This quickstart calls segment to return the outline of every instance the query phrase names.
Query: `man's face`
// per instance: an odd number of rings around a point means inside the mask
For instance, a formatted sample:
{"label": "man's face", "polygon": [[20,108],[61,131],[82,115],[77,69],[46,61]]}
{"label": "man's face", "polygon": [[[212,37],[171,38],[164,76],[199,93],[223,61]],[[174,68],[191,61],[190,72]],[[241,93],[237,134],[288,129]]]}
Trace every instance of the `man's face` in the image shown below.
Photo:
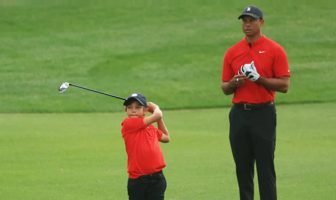
{"label": "man's face", "polygon": [[244,16],[242,19],[242,29],[245,35],[249,37],[252,37],[260,34],[261,32],[261,26],[263,25],[264,21],[263,19],[256,19],[250,16]]}

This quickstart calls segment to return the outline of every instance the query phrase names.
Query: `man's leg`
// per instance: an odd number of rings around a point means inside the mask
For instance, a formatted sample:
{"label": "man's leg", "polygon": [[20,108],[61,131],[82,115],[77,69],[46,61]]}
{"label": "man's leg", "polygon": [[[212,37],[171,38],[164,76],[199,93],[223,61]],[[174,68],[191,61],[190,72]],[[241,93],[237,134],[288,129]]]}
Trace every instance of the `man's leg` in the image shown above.
{"label": "man's leg", "polygon": [[274,105],[257,111],[258,115],[252,120],[254,125],[253,132],[254,149],[256,160],[257,171],[258,175],[259,191],[261,200],[277,200],[276,183],[276,176],[274,162],[274,156],[276,140],[276,114]]}
{"label": "man's leg", "polygon": [[230,118],[230,140],[231,148],[235,162],[236,166],[236,174],[237,176],[241,200],[253,200],[254,192],[254,186],[253,182],[254,172],[254,156],[252,144],[248,129],[246,125],[246,121],[245,112],[250,112],[237,108],[233,107],[231,110],[229,118]]}

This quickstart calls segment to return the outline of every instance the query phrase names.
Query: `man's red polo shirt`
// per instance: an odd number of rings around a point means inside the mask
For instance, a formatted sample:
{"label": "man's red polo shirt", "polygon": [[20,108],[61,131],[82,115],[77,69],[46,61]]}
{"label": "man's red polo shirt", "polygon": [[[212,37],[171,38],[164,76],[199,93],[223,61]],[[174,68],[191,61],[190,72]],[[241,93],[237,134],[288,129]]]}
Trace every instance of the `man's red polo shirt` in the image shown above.
{"label": "man's red polo shirt", "polygon": [[[262,77],[269,78],[289,77],[290,73],[286,54],[283,48],[278,44],[265,36],[261,36],[258,40],[251,44],[249,44],[245,38],[240,41],[227,50],[224,59],[222,74],[222,80],[226,82],[231,80],[234,75],[237,75],[239,70],[242,65],[251,63],[253,61],[258,72]],[[271,91],[260,85],[249,80],[246,80],[244,85],[238,88],[235,92],[232,101],[234,103],[263,103],[273,101],[275,97],[275,92]]]}

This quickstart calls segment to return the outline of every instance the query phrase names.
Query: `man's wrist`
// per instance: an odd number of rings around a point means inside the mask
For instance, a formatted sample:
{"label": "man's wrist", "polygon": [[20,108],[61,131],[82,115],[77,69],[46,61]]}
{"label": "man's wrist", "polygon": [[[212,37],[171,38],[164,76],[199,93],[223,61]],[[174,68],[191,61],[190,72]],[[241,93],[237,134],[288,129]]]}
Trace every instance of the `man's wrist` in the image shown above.
{"label": "man's wrist", "polygon": [[238,86],[238,82],[239,80],[240,79],[236,78],[235,79],[231,81],[230,86],[230,88],[233,90],[231,91],[235,91]]}
{"label": "man's wrist", "polygon": [[261,77],[263,76],[259,76],[254,82],[260,84],[261,83],[263,78]]}

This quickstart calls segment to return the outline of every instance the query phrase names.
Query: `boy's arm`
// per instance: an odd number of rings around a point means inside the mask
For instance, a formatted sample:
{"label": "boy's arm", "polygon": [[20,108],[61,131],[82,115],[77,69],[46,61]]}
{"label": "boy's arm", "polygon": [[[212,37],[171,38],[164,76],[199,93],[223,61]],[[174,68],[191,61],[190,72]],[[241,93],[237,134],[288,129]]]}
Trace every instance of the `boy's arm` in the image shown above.
{"label": "boy's arm", "polygon": [[158,129],[162,131],[163,133],[160,139],[161,142],[166,143],[170,141],[169,133],[167,128],[164,122],[163,117],[162,111],[160,110],[159,106],[151,102],[148,102],[148,111],[153,114],[149,116],[144,118],[144,123],[147,125],[157,122],[158,128]]}
{"label": "boy's arm", "polygon": [[162,118],[162,113],[158,105],[155,104],[151,102],[148,102],[148,111],[153,114],[149,115],[151,116],[146,116],[144,119],[144,123],[147,125],[157,122]]}
{"label": "boy's arm", "polygon": [[158,126],[158,129],[162,131],[163,133],[161,138],[160,141],[164,143],[168,143],[170,140],[169,132],[164,122],[163,118],[162,118],[157,122]]}

